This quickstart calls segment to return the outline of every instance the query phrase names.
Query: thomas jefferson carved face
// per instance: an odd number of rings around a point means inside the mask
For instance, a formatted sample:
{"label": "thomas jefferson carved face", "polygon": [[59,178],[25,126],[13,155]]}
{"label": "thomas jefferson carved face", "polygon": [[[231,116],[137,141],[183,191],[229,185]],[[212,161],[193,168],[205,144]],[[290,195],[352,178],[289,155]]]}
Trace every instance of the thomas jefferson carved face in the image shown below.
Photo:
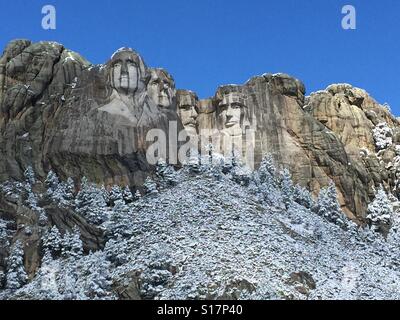
{"label": "thomas jefferson carved face", "polygon": [[197,126],[198,108],[198,97],[193,93],[188,91],[186,92],[178,92],[177,98],[178,102],[178,109],[177,111],[185,128],[186,129],[190,129],[191,131],[196,130]]}
{"label": "thomas jefferson carved face", "polygon": [[110,85],[120,93],[127,95],[129,94],[133,94],[143,87],[144,78],[145,78],[146,71],[144,63],[139,55],[132,50],[124,48],[119,50],[113,55],[109,64],[109,73]]}
{"label": "thomas jefferson carved face", "polygon": [[219,103],[218,108],[218,112],[221,122],[223,129],[229,132],[236,133],[242,126],[243,122],[247,120],[247,112],[245,104],[244,99],[240,94],[236,93],[229,93],[224,95]]}
{"label": "thomas jefferson carved face", "polygon": [[166,71],[162,69],[151,69],[150,71],[151,77],[147,86],[147,91],[149,96],[158,106],[168,108],[172,106],[173,100],[176,93],[175,88],[174,81],[170,75]]}

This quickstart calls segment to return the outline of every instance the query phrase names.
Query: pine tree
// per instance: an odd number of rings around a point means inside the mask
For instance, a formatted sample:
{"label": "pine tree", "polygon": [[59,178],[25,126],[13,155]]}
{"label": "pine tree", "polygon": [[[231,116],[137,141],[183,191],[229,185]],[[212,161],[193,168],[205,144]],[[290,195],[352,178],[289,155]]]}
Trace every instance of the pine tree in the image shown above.
{"label": "pine tree", "polygon": [[282,194],[278,188],[279,184],[278,174],[276,168],[275,168],[273,159],[271,155],[266,155],[263,159],[258,170],[256,170],[253,174],[249,188],[251,192],[255,192],[259,199],[259,200],[267,203],[276,207],[280,207],[283,203]]}
{"label": "pine tree", "polygon": [[202,172],[202,166],[198,151],[196,150],[191,150],[190,153],[190,157],[188,162],[187,165],[186,165],[190,173],[192,173],[196,175]]}
{"label": "pine tree", "polygon": [[249,185],[251,178],[251,171],[247,168],[243,166],[234,166],[231,172],[231,174],[232,180],[239,184],[243,186],[249,186]]}
{"label": "pine tree", "polygon": [[62,288],[63,300],[86,300],[88,297],[84,294],[84,290],[82,281],[79,281],[79,274],[77,270],[77,266],[73,263],[68,263],[65,267],[63,274],[64,283],[62,284]]}
{"label": "pine tree", "polygon": [[73,231],[68,232],[68,230],[64,235],[62,242],[62,255],[65,257],[78,257],[82,255],[83,253],[83,244],[80,238],[80,231],[78,227],[74,226],[72,230]]}
{"label": "pine tree", "polygon": [[70,202],[74,199],[75,189],[75,185],[73,179],[69,177],[65,185],[65,199],[69,202]]}
{"label": "pine tree", "polygon": [[123,198],[125,202],[126,203],[128,204],[134,201],[134,197],[129,187],[130,186],[126,186],[123,190]]}
{"label": "pine tree", "polygon": [[156,165],[156,172],[157,176],[161,178],[164,177],[165,171],[166,171],[168,166],[166,162],[163,158],[159,158]]}
{"label": "pine tree", "polygon": [[263,158],[263,159],[257,172],[258,177],[261,183],[267,183],[273,187],[277,187],[277,169],[276,169],[272,155],[268,154]]}
{"label": "pine tree", "polygon": [[30,166],[24,171],[24,175],[26,183],[32,186],[32,184],[33,186],[36,182],[35,174],[32,167]]}
{"label": "pine tree", "polygon": [[135,202],[136,201],[140,199],[141,199],[142,196],[139,190],[136,190],[134,197]]}
{"label": "pine tree", "polygon": [[61,253],[62,248],[63,244],[63,240],[60,233],[58,227],[54,226],[49,230],[47,232],[43,238],[43,246],[45,250],[52,253],[52,255],[56,257],[60,255]]}
{"label": "pine tree", "polygon": [[381,186],[376,193],[374,201],[369,204],[367,211],[367,220],[370,227],[373,231],[379,232],[385,235],[388,233],[390,228],[392,224],[393,210],[392,206],[388,197],[382,186]]}
{"label": "pine tree", "polygon": [[144,184],[143,185],[144,189],[147,195],[148,194],[158,194],[157,185],[154,181],[149,175],[146,179]]}
{"label": "pine tree", "polygon": [[108,296],[111,289],[112,279],[111,281],[110,266],[110,262],[106,260],[106,254],[102,251],[98,251],[88,256],[84,266],[84,273],[89,274],[86,278],[85,291],[86,296],[92,299],[103,299]]}
{"label": "pine tree", "polygon": [[210,167],[211,166],[213,165],[214,153],[214,145],[211,143],[210,143],[205,147],[207,152],[208,152],[208,157]]}
{"label": "pine tree", "polygon": [[4,288],[5,282],[6,280],[6,276],[4,272],[0,270],[0,289]]}
{"label": "pine tree", "polygon": [[327,187],[322,189],[318,197],[317,202],[313,210],[319,215],[323,217],[329,221],[334,223],[342,227],[346,227],[346,222],[345,217],[343,213],[340,208],[340,204],[338,203],[337,196],[336,187],[332,180]]}
{"label": "pine tree", "polygon": [[234,159],[234,155],[230,156],[232,157],[227,157],[224,161],[222,165],[222,171],[224,174],[228,174],[232,171],[236,164],[236,160]]}
{"label": "pine tree", "polygon": [[123,200],[123,192],[120,186],[114,185],[111,189],[109,193],[109,196],[110,204],[113,205],[118,201]]}
{"label": "pine tree", "polygon": [[1,219],[0,220],[0,248],[3,247],[7,247],[9,244],[9,232],[7,226],[7,222]]}
{"label": "pine tree", "polygon": [[217,165],[212,165],[209,170],[209,173],[214,180],[220,181],[222,178],[223,172],[222,174],[221,167]]}
{"label": "pine tree", "polygon": [[40,226],[46,226],[48,222],[48,219],[45,210],[38,205],[38,198],[36,194],[32,191],[32,187],[30,184],[26,183],[25,185],[25,189],[27,193],[27,198],[25,202],[28,207],[38,215],[38,221]]}
{"label": "pine tree", "polygon": [[50,252],[46,250],[42,260],[41,267],[38,272],[34,280],[30,285],[34,285],[34,289],[29,288],[30,293],[35,291],[38,293],[34,295],[40,300],[61,300],[62,298],[59,292],[59,285],[57,279],[57,274],[60,268],[59,264],[59,260],[54,260]]}
{"label": "pine tree", "polygon": [[107,189],[106,189],[104,185],[103,184],[100,188],[100,193],[102,194],[103,198],[105,201],[107,205],[111,205],[110,200],[110,194]]}
{"label": "pine tree", "polygon": [[128,262],[129,258],[126,252],[128,245],[127,239],[125,239],[121,238],[117,234],[115,238],[110,238],[106,243],[104,250],[105,256],[106,254],[106,259],[112,263],[113,265],[117,267],[122,265]]}
{"label": "pine tree", "polygon": [[232,155],[228,160],[223,163],[222,168],[222,172],[225,174],[230,173],[231,177],[232,180],[239,184],[243,186],[248,186],[250,182],[251,178],[251,171],[243,165],[237,152],[233,151],[232,150]]}
{"label": "pine tree", "polygon": [[156,168],[156,174],[159,179],[164,186],[171,186],[176,185],[177,181],[176,173],[173,167],[169,165],[165,162],[165,160],[160,158],[157,163]]}
{"label": "pine tree", "polygon": [[129,208],[123,200],[118,200],[115,204],[111,214],[111,217],[107,229],[110,236],[108,236],[114,238],[123,237],[129,237],[132,235],[131,228],[131,220]]}
{"label": "pine tree", "polygon": [[28,278],[24,268],[24,263],[23,259],[24,253],[22,243],[18,240],[12,248],[10,255],[7,260],[7,267],[6,284],[6,288],[14,290],[21,288],[26,283]]}
{"label": "pine tree", "polygon": [[294,188],[294,201],[299,204],[303,206],[308,209],[311,209],[314,204],[314,202],[311,194],[307,189],[302,187],[298,185],[297,184]]}
{"label": "pine tree", "polygon": [[281,173],[281,190],[284,204],[287,210],[290,207],[293,202],[294,187],[293,184],[290,172],[286,169],[284,169]]}
{"label": "pine tree", "polygon": [[94,224],[99,225],[105,221],[107,217],[107,204],[105,200],[102,192],[94,185],[89,183],[86,178],[83,178],[82,181],[81,189],[77,195],[75,201],[75,207],[77,212],[81,215],[89,222]]}
{"label": "pine tree", "polygon": [[39,213],[39,217],[38,222],[39,222],[39,226],[43,227],[47,226],[48,222],[49,221],[45,211],[43,208],[38,208],[40,209]]}
{"label": "pine tree", "polygon": [[47,189],[46,193],[54,202],[58,204],[62,207],[72,207],[74,206],[73,202],[74,198],[75,188],[73,180],[70,178],[65,182],[61,182],[57,175],[52,171],[50,171],[47,176],[45,183]]}
{"label": "pine tree", "polygon": [[49,171],[49,172],[45,181],[45,184],[47,188],[47,192],[50,196],[51,195],[58,191],[60,184],[59,178],[58,177],[53,171]]}

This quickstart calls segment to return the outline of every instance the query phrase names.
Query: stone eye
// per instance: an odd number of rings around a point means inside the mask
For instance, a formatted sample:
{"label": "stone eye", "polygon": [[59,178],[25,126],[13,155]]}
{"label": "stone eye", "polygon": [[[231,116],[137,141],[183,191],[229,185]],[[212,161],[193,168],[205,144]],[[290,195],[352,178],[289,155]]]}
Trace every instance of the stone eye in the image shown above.
{"label": "stone eye", "polygon": [[130,60],[128,62],[129,65],[132,65],[136,66],[136,63],[134,61]]}

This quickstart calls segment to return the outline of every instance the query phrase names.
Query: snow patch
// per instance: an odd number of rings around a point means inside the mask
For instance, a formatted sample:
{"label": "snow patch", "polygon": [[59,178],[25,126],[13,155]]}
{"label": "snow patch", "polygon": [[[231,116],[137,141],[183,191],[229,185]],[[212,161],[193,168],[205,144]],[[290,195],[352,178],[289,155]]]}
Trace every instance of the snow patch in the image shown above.
{"label": "snow patch", "polygon": [[373,130],[373,136],[377,150],[383,150],[389,148],[393,143],[393,131],[388,125],[386,122],[382,122],[378,124],[377,124]]}

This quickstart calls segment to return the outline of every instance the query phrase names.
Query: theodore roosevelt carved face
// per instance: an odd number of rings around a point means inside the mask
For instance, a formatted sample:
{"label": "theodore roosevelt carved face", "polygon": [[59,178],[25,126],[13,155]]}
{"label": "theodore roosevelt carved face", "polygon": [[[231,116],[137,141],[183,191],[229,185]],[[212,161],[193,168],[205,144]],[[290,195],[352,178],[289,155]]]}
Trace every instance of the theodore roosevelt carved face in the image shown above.
{"label": "theodore roosevelt carved face", "polygon": [[177,112],[181,119],[183,125],[188,132],[192,133],[196,133],[197,129],[198,105],[198,98],[193,92],[189,91],[182,90],[178,90],[177,97]]}

